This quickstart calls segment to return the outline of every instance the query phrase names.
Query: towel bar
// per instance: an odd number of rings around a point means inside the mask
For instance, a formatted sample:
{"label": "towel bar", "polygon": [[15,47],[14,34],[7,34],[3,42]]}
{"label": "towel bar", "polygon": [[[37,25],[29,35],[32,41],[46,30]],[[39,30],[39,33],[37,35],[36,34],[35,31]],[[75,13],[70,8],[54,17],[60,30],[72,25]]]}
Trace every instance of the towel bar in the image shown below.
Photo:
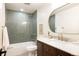
{"label": "towel bar", "polygon": [[0,49],[0,55],[1,57],[4,53],[4,56],[6,56],[6,52],[8,51],[2,51],[2,49]]}

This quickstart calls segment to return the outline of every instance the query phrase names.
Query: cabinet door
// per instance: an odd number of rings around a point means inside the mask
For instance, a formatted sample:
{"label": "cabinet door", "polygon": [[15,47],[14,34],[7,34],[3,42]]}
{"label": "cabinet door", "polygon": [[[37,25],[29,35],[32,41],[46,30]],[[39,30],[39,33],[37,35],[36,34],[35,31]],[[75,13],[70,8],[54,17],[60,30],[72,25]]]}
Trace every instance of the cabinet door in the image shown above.
{"label": "cabinet door", "polygon": [[43,44],[39,41],[37,41],[37,54],[38,56],[42,56],[43,54]]}
{"label": "cabinet door", "polygon": [[57,50],[57,49],[46,44],[39,41],[37,41],[37,55],[40,56],[57,56],[58,55]]}
{"label": "cabinet door", "polygon": [[37,55],[40,56],[74,56],[70,54],[61,50],[54,47],[48,45],[39,41],[37,41]]}
{"label": "cabinet door", "polygon": [[43,49],[44,47],[43,51],[43,55],[48,56],[57,56],[58,54],[57,53],[57,49],[46,44],[44,44]]}
{"label": "cabinet door", "polygon": [[57,51],[59,56],[74,56],[70,54],[59,49]]}

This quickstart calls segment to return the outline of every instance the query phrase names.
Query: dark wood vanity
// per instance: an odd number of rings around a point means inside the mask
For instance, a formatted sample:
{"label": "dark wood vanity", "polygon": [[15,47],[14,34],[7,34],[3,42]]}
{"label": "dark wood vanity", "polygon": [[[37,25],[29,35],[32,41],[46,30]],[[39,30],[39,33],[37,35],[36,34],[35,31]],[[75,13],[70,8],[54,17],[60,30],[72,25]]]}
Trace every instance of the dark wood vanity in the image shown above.
{"label": "dark wood vanity", "polygon": [[37,41],[37,55],[40,56],[74,56],[72,54],[65,52],[57,48],[51,46],[39,41]]}

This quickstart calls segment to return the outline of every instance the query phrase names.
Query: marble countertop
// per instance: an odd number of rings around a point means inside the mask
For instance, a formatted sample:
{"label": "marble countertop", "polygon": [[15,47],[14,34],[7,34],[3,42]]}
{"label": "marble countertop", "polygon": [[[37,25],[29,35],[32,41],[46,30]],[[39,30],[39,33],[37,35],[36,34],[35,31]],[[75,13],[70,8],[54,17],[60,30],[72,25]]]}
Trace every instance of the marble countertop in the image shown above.
{"label": "marble countertop", "polygon": [[79,45],[68,42],[63,41],[56,39],[50,39],[47,37],[45,37],[41,36],[37,38],[37,40],[47,44],[54,47],[64,51],[73,55],[79,56]]}

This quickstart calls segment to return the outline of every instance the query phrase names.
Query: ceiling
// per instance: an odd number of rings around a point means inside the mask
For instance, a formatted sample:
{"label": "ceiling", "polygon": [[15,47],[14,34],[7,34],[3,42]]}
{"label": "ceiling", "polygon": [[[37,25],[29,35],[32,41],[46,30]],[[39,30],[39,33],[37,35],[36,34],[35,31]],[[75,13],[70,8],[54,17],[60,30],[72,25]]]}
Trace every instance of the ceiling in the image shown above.
{"label": "ceiling", "polygon": [[44,6],[48,4],[49,3],[6,3],[5,5],[6,9],[19,11],[22,9],[23,9],[23,12],[32,13],[36,11],[38,9],[43,7]]}

